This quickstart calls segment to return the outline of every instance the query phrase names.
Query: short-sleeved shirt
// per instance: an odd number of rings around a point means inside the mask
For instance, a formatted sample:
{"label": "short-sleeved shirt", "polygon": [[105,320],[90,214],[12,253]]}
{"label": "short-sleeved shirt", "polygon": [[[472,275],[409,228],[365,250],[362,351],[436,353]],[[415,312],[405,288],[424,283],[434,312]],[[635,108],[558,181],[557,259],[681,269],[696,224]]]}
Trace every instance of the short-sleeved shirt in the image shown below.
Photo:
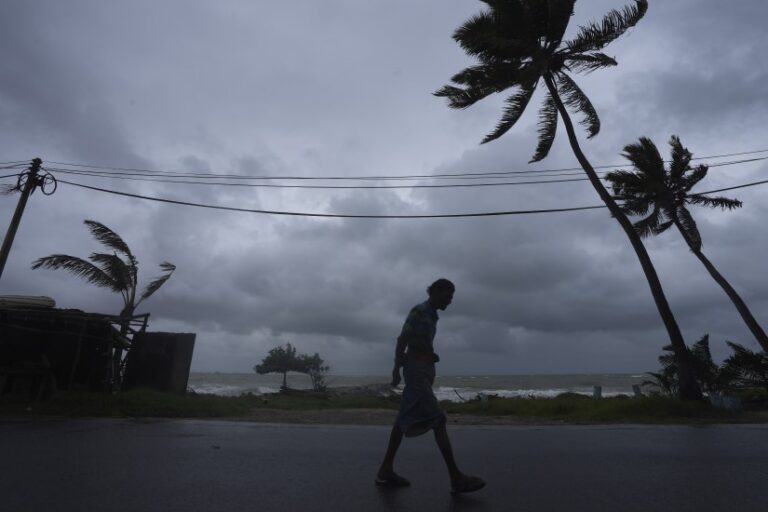
{"label": "short-sleeved shirt", "polygon": [[433,344],[436,331],[437,322],[439,318],[436,310],[426,301],[413,307],[405,321],[401,333],[399,337],[407,341],[408,352],[421,353],[434,353]]}

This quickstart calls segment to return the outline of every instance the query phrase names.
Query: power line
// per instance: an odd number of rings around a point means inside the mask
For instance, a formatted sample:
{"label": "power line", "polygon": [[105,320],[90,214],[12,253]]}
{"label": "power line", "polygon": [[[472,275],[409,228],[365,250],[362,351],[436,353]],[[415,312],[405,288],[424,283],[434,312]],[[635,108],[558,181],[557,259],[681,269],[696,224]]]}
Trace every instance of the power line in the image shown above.
{"label": "power line", "polygon": [[426,184],[408,185],[288,185],[280,184],[246,183],[215,182],[182,180],[158,178],[135,178],[124,176],[91,174],[46,167],[46,170],[67,174],[80,175],[92,177],[148,182],[173,183],[197,185],[263,188],[298,189],[402,189],[425,188],[459,188],[507,186],[585,181],[589,178],[579,178],[514,182],[472,183],[430,185]]}
{"label": "power line", "polygon": [[[213,178],[262,179],[266,180],[279,179],[304,180],[358,180],[372,179],[376,180],[395,179],[426,179],[480,176],[487,176],[517,174],[533,174],[547,172],[574,171],[581,171],[580,167],[515,171],[479,172],[448,173],[425,175],[338,176],[328,176],[324,177],[312,176],[259,176],[236,174],[203,173],[132,168],[70,163],[65,162],[49,161],[50,164],[89,169],[99,169],[105,171],[148,173],[148,175],[159,175],[163,174],[194,178],[208,177]],[[768,153],[768,149],[755,150],[702,156],[691,159],[695,160],[711,159],[764,153]],[[617,164],[615,165],[604,165],[594,166],[595,169],[622,168],[627,164]],[[759,159],[768,159],[767,157]]]}
{"label": "power line", "polygon": [[759,181],[740,185],[724,188],[712,190],[694,194],[689,194],[692,196],[697,196],[713,194],[714,193],[726,191],[743,188],[764,184],[768,183],[768,180],[762,180],[764,181]]}
{"label": "power line", "polygon": [[[438,218],[456,218],[502,216],[562,212],[578,211],[607,208],[605,205],[550,209],[506,211],[473,213],[449,214],[417,215],[359,215],[329,214],[297,212],[266,210],[221,206],[155,197],[124,192],[81,184],[59,179],[60,183],[91,190],[128,197],[172,204],[220,210],[287,216],[333,218],[382,219],[415,219]],[[749,187],[768,183],[768,180],[764,180],[731,187],[702,192],[692,195],[699,196],[730,190]]]}
{"label": "power line", "polygon": [[[171,183],[194,185],[258,188],[303,189],[402,189],[425,188],[462,188],[510,186],[562,183],[584,181],[590,181],[587,177],[563,179],[535,180],[511,182],[475,183],[445,184],[390,185],[310,185],[250,183],[212,182],[163,178],[151,177],[140,178],[118,174],[104,174],[99,172],[46,167],[45,169],[49,171],[73,175],[79,175],[91,177],[128,180],[133,181]],[[747,163],[763,160],[768,160],[768,157],[757,157],[752,159],[735,160],[711,164],[707,167],[717,167]],[[564,175],[568,176],[583,175],[582,172]],[[600,178],[605,179],[606,173]]]}
{"label": "power line", "polygon": [[[214,179],[261,180],[336,180],[359,181],[402,181],[436,179],[472,180],[489,179],[513,179],[517,176],[501,175],[458,175],[446,176],[436,175],[420,177],[413,176],[409,177],[375,177],[371,176],[365,177],[344,177],[336,176],[330,177],[262,176],[227,174],[196,174],[192,173],[184,174],[149,173],[141,172],[124,172],[104,171],[73,168],[48,167],[48,169],[63,172],[75,172],[80,174],[104,177],[131,176],[156,177],[165,177],[175,179],[183,178]],[[514,171],[518,174],[532,174],[549,177],[583,175],[583,171],[580,167],[571,169]],[[518,176],[524,179],[531,176]]]}
{"label": "power line", "polygon": [[355,215],[311,213],[252,209],[203,204],[141,195],[101,188],[63,180],[59,180],[60,183],[106,193],[166,203],[212,209],[252,213],[289,216],[336,218],[381,219],[411,219],[444,218],[479,217],[517,215],[539,213],[547,213],[575,211],[604,208],[606,206],[592,206],[568,208],[533,210],[507,211],[474,213],[422,215]]}

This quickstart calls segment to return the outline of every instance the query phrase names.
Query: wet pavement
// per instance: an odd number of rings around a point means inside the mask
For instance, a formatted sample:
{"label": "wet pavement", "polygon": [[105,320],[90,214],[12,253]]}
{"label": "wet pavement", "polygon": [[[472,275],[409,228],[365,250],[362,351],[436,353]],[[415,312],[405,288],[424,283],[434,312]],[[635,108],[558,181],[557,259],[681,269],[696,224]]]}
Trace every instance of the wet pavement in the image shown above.
{"label": "wet pavement", "polygon": [[219,511],[426,511],[459,510],[510,511],[697,511],[768,511],[768,425],[668,426],[562,426],[462,427],[448,428],[459,464],[466,472],[481,475],[489,484],[478,493],[459,497],[450,496],[446,471],[431,435],[404,440],[395,469],[412,481],[411,488],[386,490],[373,485],[374,476],[387,441],[389,428],[377,426],[313,426],[189,420],[65,420],[28,422],[0,421],[0,508],[3,512],[118,511],[208,512]]}

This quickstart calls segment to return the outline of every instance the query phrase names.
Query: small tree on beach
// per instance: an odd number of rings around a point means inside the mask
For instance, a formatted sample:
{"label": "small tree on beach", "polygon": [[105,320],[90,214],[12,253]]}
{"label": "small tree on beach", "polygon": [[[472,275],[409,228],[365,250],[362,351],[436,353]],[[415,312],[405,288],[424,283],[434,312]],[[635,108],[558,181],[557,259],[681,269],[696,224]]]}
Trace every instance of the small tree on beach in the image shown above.
{"label": "small tree on beach", "polygon": [[283,373],[283,381],[282,388],[287,388],[287,373],[291,371],[301,371],[301,363],[296,354],[296,349],[288,342],[285,347],[279,346],[271,349],[267,355],[260,364],[254,366],[254,371],[261,375],[271,373]]}
{"label": "small tree on beach", "polygon": [[287,342],[285,347],[279,346],[271,349],[267,355],[260,364],[254,366],[254,371],[259,374],[278,373],[283,373],[283,381],[282,388],[287,389],[287,373],[292,371],[306,374],[310,377],[314,391],[325,391],[327,386],[325,382],[325,377],[329,371],[330,367],[324,364],[324,360],[320,358],[318,352],[313,355],[303,354],[297,355],[296,348]]}

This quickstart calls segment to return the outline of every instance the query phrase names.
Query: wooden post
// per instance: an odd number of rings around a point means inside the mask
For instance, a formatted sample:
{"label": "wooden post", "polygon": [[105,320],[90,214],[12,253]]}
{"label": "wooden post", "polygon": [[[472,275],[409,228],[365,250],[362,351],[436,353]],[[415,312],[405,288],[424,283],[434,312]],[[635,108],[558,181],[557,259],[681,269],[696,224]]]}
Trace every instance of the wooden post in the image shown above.
{"label": "wooden post", "polygon": [[27,178],[14,214],[2,245],[0,249],[0,278],[1,278],[10,250],[24,210],[29,196],[38,184],[38,178],[37,174],[43,161],[39,158],[35,158],[28,169]]}

